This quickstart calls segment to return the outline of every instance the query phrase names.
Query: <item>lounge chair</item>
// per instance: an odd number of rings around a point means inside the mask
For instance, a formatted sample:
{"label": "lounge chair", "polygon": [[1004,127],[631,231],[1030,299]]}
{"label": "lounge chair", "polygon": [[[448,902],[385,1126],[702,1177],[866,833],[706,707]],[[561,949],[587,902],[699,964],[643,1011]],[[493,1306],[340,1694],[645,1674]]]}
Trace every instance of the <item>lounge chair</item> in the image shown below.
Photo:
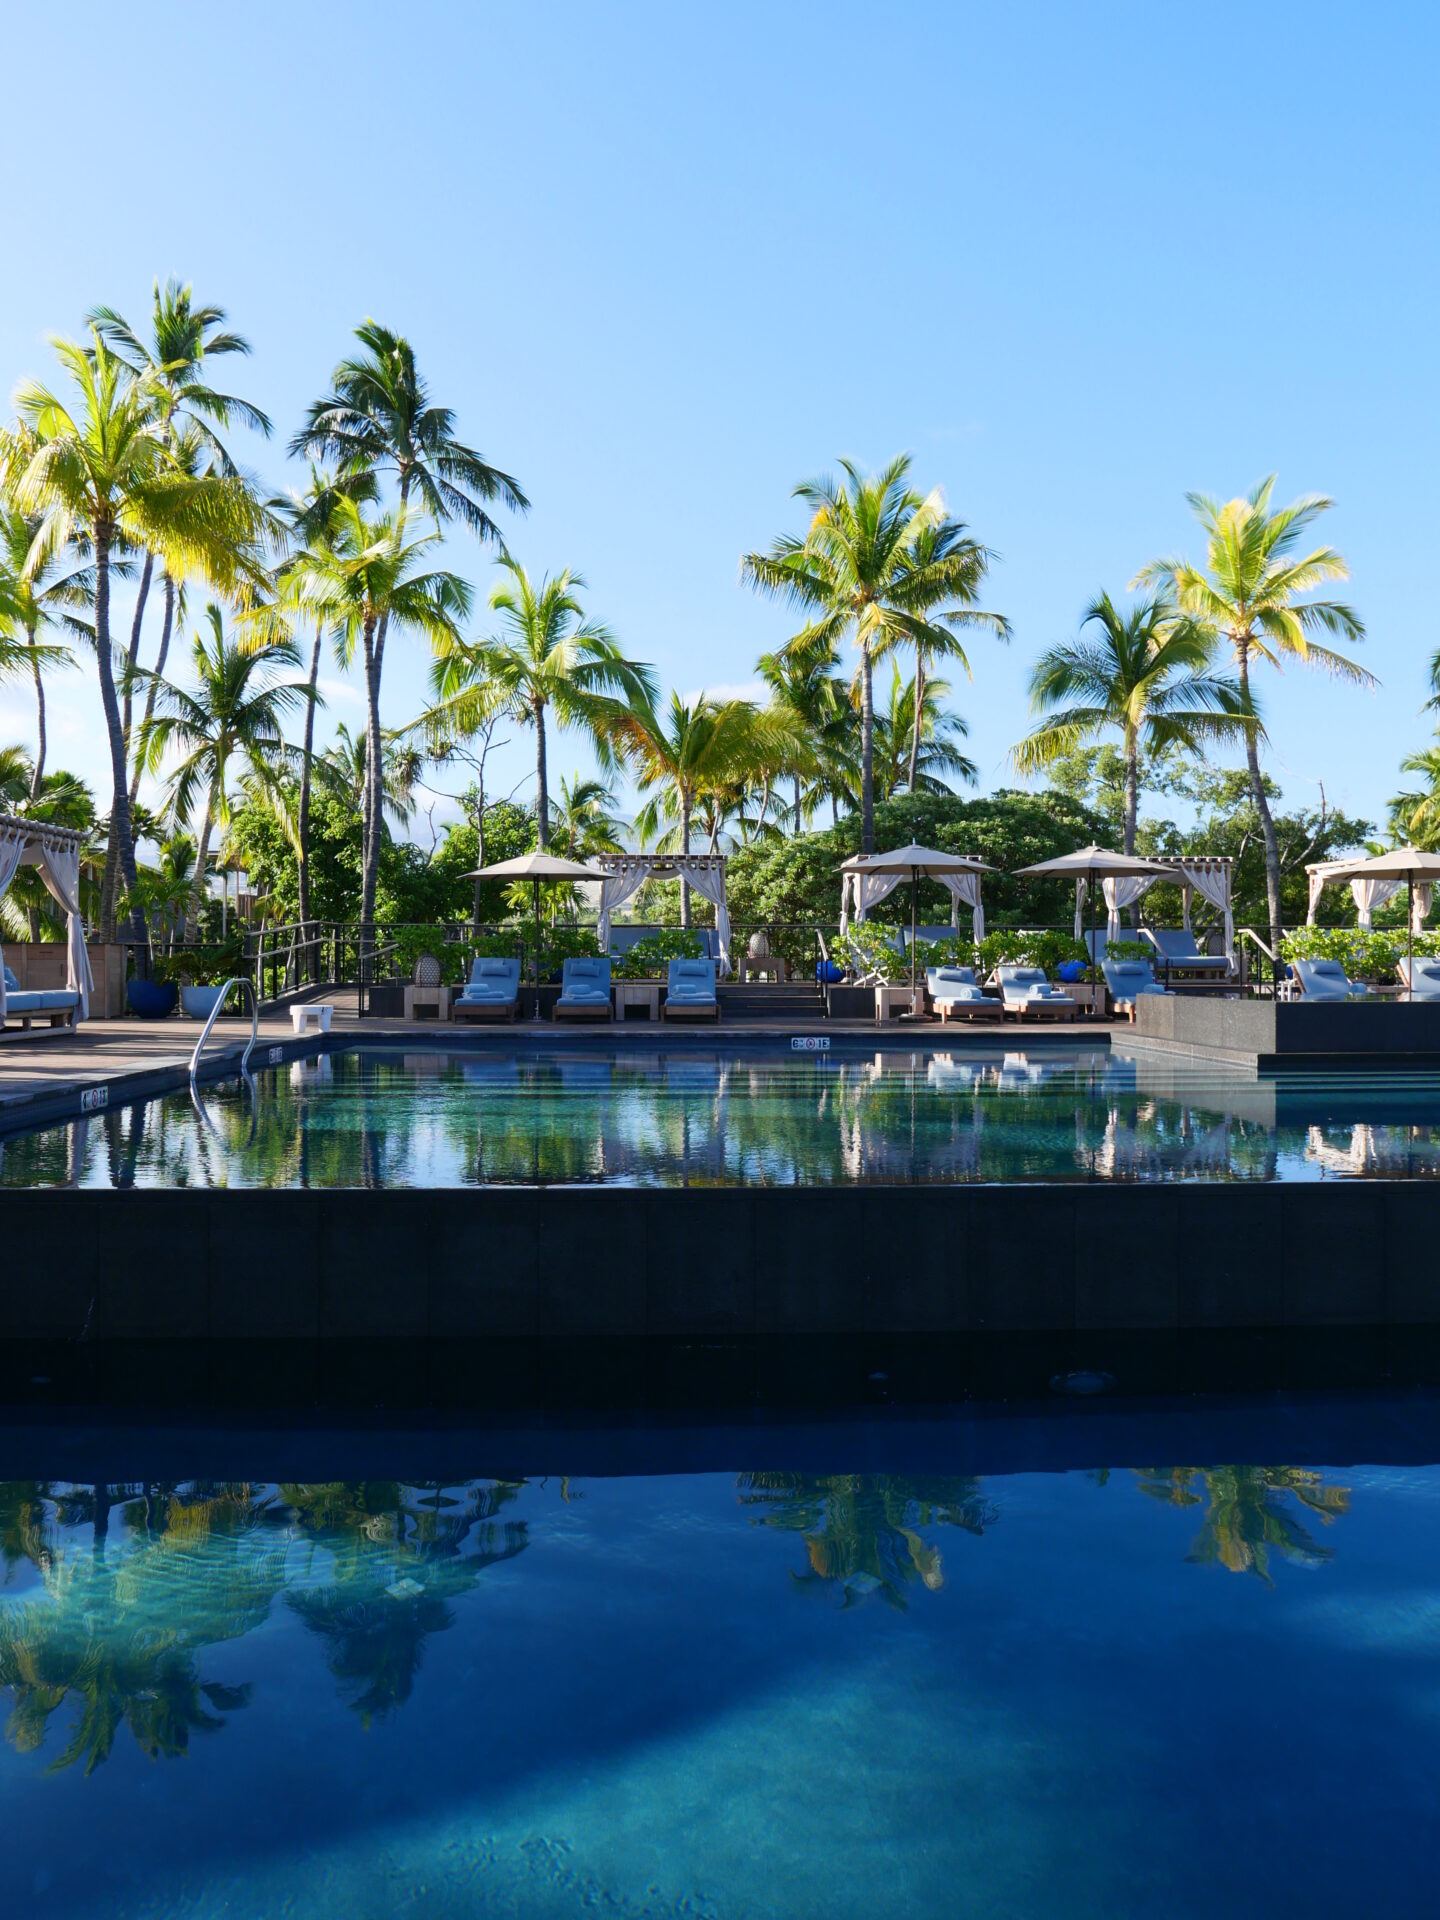
{"label": "lounge chair", "polygon": [[1142,961],[1128,961],[1116,962],[1108,960],[1102,963],[1102,969],[1112,1004],[1116,1012],[1125,1012],[1133,1024],[1136,1016],[1136,1003],[1141,996],[1166,996],[1170,991],[1156,982],[1150,964]]}
{"label": "lounge chair", "polygon": [[39,990],[22,990],[12,970],[6,965],[4,971],[6,1005],[5,1026],[15,1021],[22,1030],[28,1030],[35,1020],[46,1021],[52,1027],[74,1027],[79,1010],[79,994],[67,989]]}
{"label": "lounge chair", "polygon": [[1041,968],[1007,964],[996,969],[1001,990],[1002,1014],[1014,1013],[1017,1018],[1073,1018],[1078,1010],[1077,1003],[1067,994],[1050,983]]}
{"label": "lounge chair", "polygon": [[1229,962],[1224,955],[1212,955],[1199,951],[1193,932],[1183,929],[1147,929],[1143,933],[1166,966],[1166,973],[1186,973],[1201,977],[1217,977],[1229,974]]}
{"label": "lounge chair", "polygon": [[583,1018],[609,1020],[612,1016],[610,960],[608,956],[566,958],[563,963],[561,993],[555,1005],[556,1018]]}
{"label": "lounge chair", "polygon": [[689,1018],[719,1020],[719,1009],[716,991],[716,961],[709,959],[675,958],[668,963],[667,994],[663,1010],[663,1018]]}
{"label": "lounge chair", "polygon": [[1369,989],[1364,984],[1350,981],[1338,960],[1298,960],[1291,963],[1292,973],[1304,999],[1334,1001],[1368,997]]}
{"label": "lounge chair", "polygon": [[943,1025],[952,1014],[964,1018],[991,1017],[1001,1012],[1000,1003],[994,998],[983,993],[975,981],[973,969],[961,966],[930,967],[926,971],[926,989],[933,1008],[939,1015]]}
{"label": "lounge chair", "polygon": [[1411,998],[1417,1000],[1440,1000],[1440,957],[1416,956],[1412,962],[1402,955],[1398,963],[1398,973],[1401,985],[1407,989]]}
{"label": "lounge chair", "polygon": [[474,961],[469,979],[462,991],[451,1000],[452,1020],[487,1019],[514,1020],[518,1009],[521,964],[518,958],[495,958],[481,957]]}

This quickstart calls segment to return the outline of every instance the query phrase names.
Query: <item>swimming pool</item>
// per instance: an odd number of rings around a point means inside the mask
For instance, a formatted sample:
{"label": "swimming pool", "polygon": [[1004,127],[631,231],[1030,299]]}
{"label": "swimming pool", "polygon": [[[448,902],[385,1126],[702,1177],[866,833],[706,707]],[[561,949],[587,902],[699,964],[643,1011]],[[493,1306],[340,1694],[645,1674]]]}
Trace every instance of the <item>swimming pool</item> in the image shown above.
{"label": "swimming pool", "polygon": [[[471,1915],[875,1919],[918,1912],[1050,1916],[1420,1913],[1434,1901],[1434,1737],[1440,1702],[1440,1604],[1434,1573],[1440,1468],[1379,1443],[1413,1428],[1415,1402],[1359,1422],[1381,1464],[1227,1456],[1221,1427],[1155,1417],[1081,1471],[976,1471],[974,1424],[941,1422],[925,1443],[848,1428],[807,1427],[792,1440],[730,1435],[726,1465],[693,1474],[588,1474],[580,1438],[569,1475],[443,1462],[388,1477],[382,1435],[358,1463],[335,1440],[327,1469],[303,1481],[262,1477],[284,1443],[251,1434],[235,1478],[127,1478],[126,1440],[95,1432],[112,1482],[17,1479],[0,1484],[0,1680],[8,1711],[0,1753],[7,1914],[338,1920]],[[1014,1453],[1036,1446],[1045,1422],[1012,1420]]]}
{"label": "swimming pool", "polygon": [[104,1187],[458,1187],[482,1185],[793,1186],[893,1183],[1109,1182],[1285,1182],[1440,1175],[1440,1074],[1417,1070],[1296,1071],[1263,1078],[1098,1047],[878,1048],[839,1044],[823,1055],[744,1045],[655,1049],[515,1044],[508,1049],[449,1053],[357,1048],[261,1072],[250,1090],[233,1081],[205,1090],[200,1112],[183,1093],[0,1143],[0,1185]]}

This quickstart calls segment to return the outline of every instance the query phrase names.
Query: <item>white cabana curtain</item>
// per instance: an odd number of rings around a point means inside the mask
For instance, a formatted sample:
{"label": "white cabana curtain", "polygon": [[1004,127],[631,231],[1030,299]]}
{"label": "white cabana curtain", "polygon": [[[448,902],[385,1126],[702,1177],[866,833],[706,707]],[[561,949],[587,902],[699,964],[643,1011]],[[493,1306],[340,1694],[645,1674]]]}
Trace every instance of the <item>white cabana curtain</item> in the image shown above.
{"label": "white cabana curtain", "polygon": [[88,957],[79,903],[80,849],[78,842],[42,840],[40,873],[47,889],[67,915],[67,988],[79,996],[78,1019],[88,1019],[90,993],[93,989],[93,978]]}
{"label": "white cabana curtain", "polygon": [[[28,829],[0,825],[0,900],[4,897],[21,862],[22,855],[32,836]],[[3,952],[0,952],[0,1023],[4,1022],[6,1001],[3,967]]]}
{"label": "white cabana curtain", "polygon": [[1398,880],[1374,878],[1353,878],[1349,884],[1355,902],[1359,928],[1368,931],[1372,929],[1374,909],[1384,906],[1401,888],[1404,883]]}
{"label": "white cabana curtain", "polygon": [[1434,894],[1434,882],[1416,881],[1413,888],[1412,930],[1417,936],[1423,929],[1423,925],[1432,910]]}
{"label": "white cabana curtain", "polygon": [[1102,890],[1107,910],[1106,942],[1118,942],[1122,936],[1120,913],[1141,898],[1158,879],[1168,877],[1161,875],[1136,875],[1130,876],[1105,877],[1102,881]]}
{"label": "white cabana curtain", "polygon": [[1078,942],[1082,942],[1085,936],[1084,911],[1088,888],[1088,884],[1085,878],[1077,878],[1076,883],[1075,906],[1073,929],[1074,938]]}
{"label": "white cabana curtain", "polygon": [[977,944],[985,938],[985,921],[980,889],[982,877],[978,874],[943,873],[938,875],[952,896],[952,923],[958,925],[958,909],[962,904],[972,909],[973,940]]}
{"label": "white cabana curtain", "polygon": [[715,907],[717,932],[720,955],[719,969],[721,977],[728,976],[732,970],[730,956],[730,921],[726,896],[725,872],[723,867],[713,866],[703,859],[677,855],[670,863],[678,877],[689,882],[691,888]]}
{"label": "white cabana curtain", "polygon": [[607,872],[601,883],[597,934],[599,948],[602,953],[608,953],[609,949],[612,915],[626,904],[640,889],[648,876],[648,867],[638,865],[622,867],[619,871]]}
{"label": "white cabana curtain", "polygon": [[1174,863],[1183,880],[1183,925],[1186,931],[1191,931],[1191,910],[1192,896],[1197,893],[1207,902],[1221,911],[1223,918],[1224,951],[1231,973],[1236,972],[1235,935],[1231,889],[1231,871],[1230,865],[1206,862],[1188,862],[1182,859]]}

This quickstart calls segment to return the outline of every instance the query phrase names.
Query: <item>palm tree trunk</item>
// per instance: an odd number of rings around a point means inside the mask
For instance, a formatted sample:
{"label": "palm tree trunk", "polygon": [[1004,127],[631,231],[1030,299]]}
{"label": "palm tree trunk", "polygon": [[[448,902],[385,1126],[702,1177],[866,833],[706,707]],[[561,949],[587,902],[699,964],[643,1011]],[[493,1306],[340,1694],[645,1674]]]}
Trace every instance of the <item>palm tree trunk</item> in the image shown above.
{"label": "palm tree trunk", "polygon": [[193,942],[197,937],[200,904],[205,887],[208,854],[213,825],[215,793],[213,787],[208,797],[189,898],[183,924],[183,938],[187,944]]}
{"label": "palm tree trunk", "polygon": [[[688,790],[682,785],[679,792],[681,819],[681,853],[688,854],[690,850],[690,832],[691,798]],[[681,877],[681,928],[687,930],[691,927],[691,913],[690,890],[688,881]]]}
{"label": "palm tree trunk", "polygon": [[874,716],[872,659],[867,641],[861,648],[862,792],[862,853],[868,856],[874,852],[873,736]]}
{"label": "palm tree trunk", "polygon": [[310,920],[309,851],[309,823],[313,750],[315,703],[323,637],[323,623],[317,622],[308,683],[310,696],[307,702],[302,753],[302,767],[298,809],[297,832],[299,847],[298,901],[300,919],[304,924]]}
{"label": "palm tree trunk", "polygon": [[[1254,726],[1246,726],[1246,755],[1252,795],[1260,820],[1265,854],[1267,899],[1272,950],[1278,955],[1281,935],[1280,864],[1278,840],[1259,765],[1257,732]],[[1248,643],[1241,639],[1236,648],[1239,683],[1244,706],[1248,710],[1250,703],[1250,689],[1248,671]]]}
{"label": "palm tree trunk", "polygon": [[46,707],[43,679],[38,653],[36,628],[31,627],[26,629],[28,644],[31,650],[31,663],[37,703],[37,750],[32,774],[31,789],[31,802],[38,799],[42,787],[47,750]]}
{"label": "palm tree trunk", "polygon": [[794,780],[794,833],[798,836],[801,831],[802,791],[801,778],[797,775]]}
{"label": "palm tree trunk", "polygon": [[132,677],[138,662],[143,619],[153,572],[153,555],[147,550],[137,594],[128,653],[128,671],[122,695],[122,725],[128,755],[131,742],[132,714]]}
{"label": "palm tree trunk", "polygon": [[[96,579],[95,609],[97,666],[110,751],[113,794],[107,867],[114,866],[116,888],[122,879],[132,898],[132,935],[138,943],[146,940],[145,915],[136,898],[137,876],[128,794],[128,772],[121,712],[114,679],[110,624],[110,527],[97,518],[93,532]],[[114,892],[102,912],[101,941],[114,941]]]}
{"label": "palm tree trunk", "polygon": [[377,891],[382,798],[381,779],[382,750],[380,720],[381,651],[373,628],[365,637],[365,675],[367,702],[366,745],[365,819],[361,915],[363,948],[370,946]]}
{"label": "palm tree trunk", "polygon": [[[164,671],[172,636],[175,605],[175,592],[173,583],[167,571],[164,577],[164,608],[161,636],[152,677],[148,686],[141,731],[142,735],[153,718],[158,682]],[[137,800],[141,776],[141,766],[136,762],[132,768],[130,791],[130,805],[133,812]]]}
{"label": "palm tree trunk", "polygon": [[537,846],[543,851],[549,844],[549,826],[546,735],[543,702],[537,701],[532,704],[537,741],[536,755],[537,763]]}
{"label": "palm tree trunk", "polygon": [[[1138,741],[1133,734],[1127,733],[1124,744],[1125,774],[1122,850],[1129,857],[1134,857],[1138,814]],[[1130,927],[1138,932],[1140,916],[1138,901],[1131,904],[1129,911]]]}
{"label": "palm tree trunk", "polygon": [[914,720],[910,755],[908,783],[909,793],[913,796],[916,790],[922,730],[924,687],[924,653],[917,649],[916,658],[916,671],[914,687]]}

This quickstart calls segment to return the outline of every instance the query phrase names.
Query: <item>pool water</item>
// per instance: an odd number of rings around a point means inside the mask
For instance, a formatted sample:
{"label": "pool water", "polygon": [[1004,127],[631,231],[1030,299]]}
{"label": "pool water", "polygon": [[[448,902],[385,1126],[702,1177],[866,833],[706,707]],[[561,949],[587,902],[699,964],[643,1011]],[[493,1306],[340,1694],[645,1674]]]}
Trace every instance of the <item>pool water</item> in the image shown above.
{"label": "pool water", "polygon": [[809,1428],[803,1450],[834,1470],[802,1473],[737,1434],[727,1471],[621,1479],[588,1476],[467,1480],[0,1484],[0,1785],[7,1915],[450,1920],[461,1915],[763,1917],[1028,1916],[1348,1915],[1429,1911],[1438,1886],[1433,1817],[1440,1777],[1440,1468],[1168,1462],[1164,1449],[1099,1470],[978,1475],[947,1471],[945,1439],[912,1466],[874,1472],[863,1437]]}
{"label": "pool water", "polygon": [[248,1088],[235,1081],[207,1089],[198,1108],[182,1093],[0,1144],[0,1185],[455,1187],[474,1184],[783,1185],[859,1182],[1129,1181],[1284,1181],[1440,1174],[1440,1075],[1422,1071],[1298,1071],[1266,1078],[1095,1047],[960,1050],[837,1046],[828,1054],[795,1054],[776,1048],[537,1048],[518,1041],[514,1050],[433,1054],[354,1049],[265,1071]]}

